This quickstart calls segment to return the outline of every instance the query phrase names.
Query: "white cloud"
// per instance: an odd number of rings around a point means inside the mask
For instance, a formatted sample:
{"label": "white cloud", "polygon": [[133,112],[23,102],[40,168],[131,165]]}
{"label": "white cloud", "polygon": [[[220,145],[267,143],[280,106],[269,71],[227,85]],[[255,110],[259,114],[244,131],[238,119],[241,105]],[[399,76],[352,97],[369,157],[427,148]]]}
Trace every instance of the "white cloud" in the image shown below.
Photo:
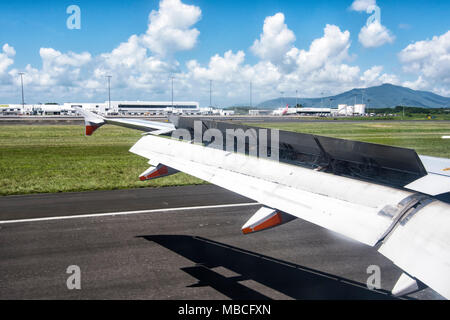
{"label": "white cloud", "polygon": [[100,80],[108,74],[114,74],[114,86],[121,88],[143,89],[161,92],[166,84],[169,74],[178,71],[179,63],[170,57],[177,51],[191,49],[195,46],[199,34],[198,30],[191,27],[201,19],[201,9],[195,6],[183,4],[180,0],[162,0],[157,11],[153,10],[150,14],[148,28],[145,34],[131,36],[127,41],[122,43],[111,52],[102,54],[98,59],[94,74],[96,79],[102,85]]}
{"label": "white cloud", "polygon": [[15,56],[16,52],[14,48],[8,44],[4,44],[2,48],[4,53],[5,54],[10,57],[11,57]]}
{"label": "white cloud", "polygon": [[450,92],[449,86],[450,82],[450,30],[439,36],[435,36],[430,40],[418,41],[409,45],[398,54],[399,59],[403,66],[403,70],[407,73],[413,74],[417,76],[416,81],[405,81],[403,84],[414,89],[423,90],[429,90],[442,95],[449,96]]}
{"label": "white cloud", "polygon": [[214,102],[219,104],[226,105],[234,102],[244,102],[248,101],[249,89],[250,80],[253,84],[253,90],[254,98],[263,99],[271,98],[276,91],[275,89],[282,80],[283,76],[278,67],[273,64],[269,61],[261,61],[254,65],[244,64],[245,54],[242,50],[235,53],[228,51],[222,56],[216,54],[210,60],[207,67],[202,67],[196,60],[192,60],[187,63],[188,72],[183,75],[182,81],[181,85],[189,89],[189,91],[195,90],[197,96],[192,99],[208,101],[209,97],[209,80],[213,80]]}
{"label": "white cloud", "polygon": [[[279,95],[280,91],[287,92],[299,89],[304,90],[304,94],[315,95],[331,85],[337,92],[343,88],[347,89],[360,82],[359,77],[360,69],[356,66],[350,66],[342,62],[349,59],[350,35],[349,31],[342,31],[336,25],[325,25],[323,37],[313,40],[308,50],[295,48],[292,43],[295,37],[284,22],[284,15],[279,14],[266,18],[262,34],[259,39],[255,41],[252,50],[256,50],[261,60],[254,65],[245,64],[245,54],[241,50],[236,53],[229,51],[222,56],[218,55],[213,56],[206,67],[201,66],[195,59],[187,63],[188,71],[188,78],[198,82],[205,88],[209,79],[215,81],[215,92],[219,91],[221,95],[247,97],[249,90],[249,82],[252,81],[254,94],[261,100]],[[283,49],[271,47],[274,42],[282,44]]]}
{"label": "white cloud", "polygon": [[201,11],[199,7],[184,4],[179,0],[162,0],[158,11],[152,11],[149,16],[149,23],[147,33],[141,37],[143,42],[153,53],[163,56],[182,50],[188,50],[193,48],[197,42],[197,38],[200,32],[196,29],[191,27],[199,21],[201,17]]}
{"label": "white cloud", "polygon": [[80,67],[87,63],[91,61],[91,57],[90,53],[86,52],[79,54],[71,52],[64,54],[54,49],[50,48],[40,48],[40,55],[44,64],[44,68],[63,67],[67,66],[76,67]]}
{"label": "white cloud", "polygon": [[376,5],[376,0],[356,0],[352,3],[351,8],[352,10],[357,11],[365,11],[372,7]]}
{"label": "white cloud", "polygon": [[420,76],[414,81],[407,81],[403,82],[403,85],[409,88],[416,90],[426,90],[428,89],[430,84],[421,76]]}
{"label": "white cloud", "polygon": [[399,58],[403,65],[404,72],[415,73],[431,80],[447,83],[450,83],[450,30],[440,36],[435,36],[430,40],[419,41],[409,45],[399,53]]}
{"label": "white cloud", "polygon": [[[25,68],[24,84],[31,84],[33,89],[51,97],[50,90],[55,91],[55,96],[76,98],[80,95],[87,97],[99,97],[98,93],[105,91],[105,75],[113,75],[112,88],[122,92],[119,96],[134,95],[141,97],[149,92],[164,92],[167,84],[168,74],[175,71],[179,68],[179,63],[169,57],[176,51],[190,49],[195,45],[199,31],[190,27],[200,19],[201,11],[198,7],[184,4],[179,0],[161,0],[159,10],[150,12],[147,33],[138,35],[131,35],[128,40],[111,51],[92,57],[90,53],[84,52],[79,54],[71,52],[63,53],[52,48],[41,48],[40,53],[42,64],[42,69],[36,69],[29,65]],[[13,62],[5,53],[0,58],[0,69],[5,65],[5,70]],[[14,69],[9,72],[13,82],[17,85],[18,74],[19,70]],[[5,44],[4,51],[12,55],[13,49]]]}
{"label": "white cloud", "polygon": [[111,69],[119,67],[123,67],[130,68],[135,67],[147,57],[147,49],[141,46],[138,36],[132,35],[127,42],[122,43],[116,48],[111,52],[102,54],[101,57],[104,61]]}
{"label": "white cloud", "polygon": [[390,74],[382,73],[383,69],[384,69],[383,66],[373,66],[373,67],[365,71],[361,77],[361,81],[363,81],[365,87],[374,86],[380,85],[384,83],[396,84],[400,84],[400,82],[397,76],[392,74]]}
{"label": "white cloud", "polygon": [[[87,64],[92,60],[91,54],[87,52],[84,52],[80,54],[69,52],[65,54],[52,48],[41,48],[40,51],[43,67],[39,72],[39,76],[38,83],[41,85],[60,85],[71,86],[76,85],[76,81],[82,81],[81,72],[81,68]],[[31,73],[35,73],[34,69]]]}
{"label": "white cloud", "polygon": [[381,46],[388,43],[394,43],[395,37],[385,26],[381,24],[381,9],[377,5],[375,0],[356,0],[352,3],[351,10],[361,12],[365,12],[372,15],[368,18],[366,25],[362,27],[358,37],[359,41],[364,47],[369,48],[373,48]]}
{"label": "white cloud", "polygon": [[364,47],[368,48],[372,48],[381,46],[387,43],[394,43],[395,38],[387,28],[379,23],[378,21],[374,21],[374,22],[370,24],[363,27],[360,32],[358,38],[360,42]]}
{"label": "white cloud", "polygon": [[12,59],[15,55],[16,54],[15,49],[8,44],[4,44],[2,48],[3,53],[0,53],[0,75],[4,74],[7,70],[14,62],[14,60]]}
{"label": "white cloud", "polygon": [[273,62],[279,62],[282,58],[292,47],[292,45],[295,40],[295,35],[287,26],[284,22],[285,20],[284,14],[278,13],[273,16],[270,16],[265,19],[263,28],[263,32],[260,36],[260,39],[255,40],[251,48],[254,54],[264,60],[267,60]]}
{"label": "white cloud", "polygon": [[[144,82],[149,79],[150,74],[168,73],[174,68],[170,64],[154,56],[149,56],[147,48],[143,47],[138,35],[132,35],[127,42],[122,43],[110,53],[102,53],[96,61],[96,65],[94,73],[95,79],[101,84],[99,88],[103,86],[102,81],[106,75],[114,75],[114,85],[120,87],[125,87],[130,86],[134,88],[145,88]],[[172,65],[176,66],[176,62]]]}
{"label": "white cloud", "polygon": [[208,68],[201,67],[196,60],[188,61],[187,66],[189,71],[194,79],[211,80],[219,80],[225,82],[233,81],[238,73],[242,63],[244,62],[245,54],[243,51],[238,51],[235,55],[231,50],[226,52],[223,57],[222,57],[217,54],[211,58],[209,63]]}
{"label": "white cloud", "polygon": [[350,33],[346,31],[341,32],[340,28],[334,25],[325,25],[323,37],[313,40],[308,50],[300,50],[296,48],[291,49],[286,55],[285,60],[287,64],[295,63],[299,72],[308,73],[321,68],[328,64],[339,64],[344,60],[349,58],[348,51],[350,44]]}
{"label": "white cloud", "polygon": [[[349,49],[351,44],[349,32],[334,25],[326,25],[323,32],[323,36],[312,41],[308,49],[296,48],[291,41],[283,41],[291,47],[288,51],[284,50],[278,59],[269,60],[265,54],[261,56],[262,60],[254,65],[245,64],[245,54],[241,52],[234,53],[230,51],[226,52],[224,56],[216,55],[211,58],[207,67],[203,67],[194,59],[187,64],[189,71],[188,78],[199,82],[201,87],[207,88],[207,82],[210,78],[215,81],[214,92],[223,97],[241,96],[241,101],[247,101],[249,92],[249,82],[252,81],[254,96],[261,100],[272,98],[280,95],[281,90],[287,95],[298,90],[300,95],[307,96],[316,96],[323,92],[336,93],[369,83],[380,84],[384,81],[392,83],[396,81],[395,76],[382,73],[382,67],[367,71],[362,75],[359,67],[346,64],[345,60],[350,60]],[[278,27],[270,30],[278,30],[278,33],[271,32],[270,37],[276,39],[285,30],[289,30],[282,18],[278,22]],[[269,33],[266,27],[257,43],[261,44]],[[265,28],[271,19],[266,18]]]}

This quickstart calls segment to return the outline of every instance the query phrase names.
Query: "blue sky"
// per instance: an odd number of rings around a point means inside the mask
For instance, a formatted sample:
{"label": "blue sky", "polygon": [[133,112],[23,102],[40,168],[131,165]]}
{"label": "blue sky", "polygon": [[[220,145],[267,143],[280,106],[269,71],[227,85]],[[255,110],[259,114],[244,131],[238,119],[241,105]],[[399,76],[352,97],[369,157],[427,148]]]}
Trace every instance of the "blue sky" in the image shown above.
{"label": "blue sky", "polygon": [[[181,33],[194,29],[199,32],[185,48],[174,48],[174,44],[164,43],[164,53],[154,51],[154,41],[162,36],[152,36],[149,27],[149,12],[160,13],[160,2],[151,0],[125,1],[104,1],[96,0],[74,1],[55,1],[39,0],[5,1],[0,1],[0,46],[7,45],[15,51],[8,55],[4,48],[3,59],[13,60],[0,76],[0,101],[14,102],[17,83],[17,73],[28,68],[29,78],[27,82],[29,96],[40,101],[52,97],[49,93],[39,95],[42,91],[58,88],[53,95],[56,99],[103,100],[99,96],[103,89],[100,84],[102,71],[129,79],[115,82],[116,98],[167,99],[167,74],[176,69],[179,80],[177,91],[179,98],[206,101],[204,85],[209,78],[214,78],[217,103],[226,104],[245,102],[245,91],[235,95],[229,93],[241,87],[240,78],[248,82],[261,73],[275,72],[272,78],[261,81],[255,80],[256,101],[278,95],[281,90],[291,94],[297,90],[305,96],[315,96],[324,91],[333,94],[352,87],[376,85],[385,80],[417,89],[431,90],[444,95],[450,95],[449,76],[427,70],[427,65],[442,64],[434,69],[448,70],[450,61],[440,58],[449,54],[448,37],[443,37],[449,30],[450,1],[392,1],[358,0],[362,6],[376,5],[382,14],[379,28],[367,35],[380,38],[376,44],[359,38],[370,14],[363,10],[352,9],[353,1],[274,1],[268,0],[250,1],[164,0],[172,3],[166,11],[183,7],[193,20],[182,26]],[[128,66],[103,61],[98,57],[112,52],[133,35],[142,36],[148,32],[153,45],[143,42],[138,45],[148,51],[144,59]],[[324,28],[328,25],[338,27],[337,36],[343,35],[341,44],[329,44],[334,51],[317,63],[312,55],[302,58],[299,52],[287,55],[292,60],[287,64],[281,57],[293,48],[307,52],[314,40],[326,38]],[[89,53],[90,58],[82,63],[47,62],[52,66],[43,67],[43,60],[56,59],[55,54],[43,59],[40,48],[50,48],[61,55]],[[68,30],[66,7],[77,4],[81,10],[81,30]],[[266,18],[274,17],[277,13],[282,13],[272,25],[285,25],[274,31],[281,33],[266,41],[261,39]],[[143,71],[144,60],[151,58],[166,66]],[[209,65],[211,60],[217,54],[224,66],[215,69]],[[423,53],[435,46],[441,46],[441,57]],[[381,67],[377,80],[368,81],[363,73],[369,69],[374,76]],[[67,73],[76,72],[79,76],[67,78],[53,69],[60,67]],[[168,14],[173,21],[167,25],[177,32],[177,15]],[[326,74],[331,72],[347,73],[351,79],[334,76],[327,78]],[[281,51],[270,46],[270,41],[278,41],[287,48]],[[81,83],[96,71],[96,78],[90,78],[93,84],[87,87]],[[399,54],[409,46],[414,45],[399,59]],[[188,67],[187,62],[196,61],[196,67]],[[230,50],[233,55],[226,60],[225,53]],[[190,8],[194,8],[202,14],[196,16]],[[259,48],[254,47],[255,40],[261,41]],[[141,85],[131,83],[138,78]],[[235,56],[241,51],[245,57]],[[302,74],[302,68],[311,73]],[[433,37],[442,37],[433,42]]]}

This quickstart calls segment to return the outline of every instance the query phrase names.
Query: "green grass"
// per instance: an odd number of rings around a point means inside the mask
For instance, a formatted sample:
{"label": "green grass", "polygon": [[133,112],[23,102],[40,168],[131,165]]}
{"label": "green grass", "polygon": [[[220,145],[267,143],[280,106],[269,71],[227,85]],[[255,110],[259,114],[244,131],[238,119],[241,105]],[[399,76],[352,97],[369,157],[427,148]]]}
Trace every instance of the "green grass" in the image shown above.
{"label": "green grass", "polygon": [[345,117],[341,116],[337,117],[321,117],[315,116],[309,117],[306,119],[314,120],[337,121],[378,121],[382,120],[385,121],[389,120],[396,121],[417,121],[417,120],[434,122],[432,121],[443,121],[441,120],[450,121],[450,113],[432,114],[431,115],[434,118],[430,119],[428,117],[429,115],[424,113],[407,113],[403,118],[403,114],[396,114],[391,116],[387,115],[386,116],[379,114],[375,116],[367,117],[369,116],[359,116]]}
{"label": "green grass", "polygon": [[268,123],[268,122],[256,124],[252,123],[248,125],[305,133],[334,137],[339,138],[401,147],[415,149],[418,154],[450,158],[450,141],[440,138],[444,135],[450,135],[450,123],[437,121],[423,122],[395,121],[397,122],[358,122],[352,123],[330,122],[302,122]]}
{"label": "green grass", "polygon": [[142,183],[137,177],[149,167],[146,159],[133,154],[128,151],[133,144],[141,137],[141,133],[137,131],[113,126],[104,126],[91,137],[85,137],[83,131],[85,127],[68,125],[56,126],[52,125],[18,126],[0,126],[0,195],[8,195],[38,193],[47,193],[94,190],[107,190],[132,188],[201,184],[203,181],[182,173]]}
{"label": "green grass", "polygon": [[[145,182],[139,181],[138,176],[148,168],[147,160],[129,152],[130,147],[141,137],[141,133],[134,130],[107,125],[98,130],[92,137],[84,137],[83,126],[60,125],[15,125],[11,126],[0,126],[0,195],[6,195],[98,190],[103,190],[200,184],[205,182],[183,173]],[[345,123],[337,122],[275,123],[248,124],[254,126],[267,127],[361,141],[413,148],[420,154],[450,158],[450,141],[441,139],[441,135],[450,135],[450,123],[437,121],[423,122],[365,122]]]}
{"label": "green grass", "polygon": [[[403,118],[405,120],[427,120],[431,121],[440,120],[450,120],[450,113],[431,114],[419,113],[406,113],[404,117],[401,115],[403,114],[398,114],[397,120],[398,119],[402,119],[402,116]],[[428,119],[428,115],[432,117],[432,119]]]}

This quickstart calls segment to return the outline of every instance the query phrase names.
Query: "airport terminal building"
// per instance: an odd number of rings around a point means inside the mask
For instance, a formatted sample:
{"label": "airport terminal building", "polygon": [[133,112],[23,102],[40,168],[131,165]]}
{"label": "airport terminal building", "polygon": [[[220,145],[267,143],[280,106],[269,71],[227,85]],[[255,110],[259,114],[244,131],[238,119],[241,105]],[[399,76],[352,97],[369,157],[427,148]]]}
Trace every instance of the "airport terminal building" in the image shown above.
{"label": "airport terminal building", "polygon": [[155,115],[178,114],[193,115],[202,113],[198,102],[162,101],[158,102],[152,101],[107,101],[102,103],[82,102],[69,102],[62,104],[50,103],[52,104],[8,104],[0,105],[0,115],[76,115],[75,107],[77,107],[100,114],[107,115]]}
{"label": "airport terminal building", "polygon": [[162,101],[154,102],[156,101],[107,101],[104,103],[65,103],[64,106],[69,108],[80,107],[87,110],[103,114],[117,114],[140,115],[162,115],[170,113],[179,114],[196,114],[200,113],[199,102],[184,102],[176,101],[172,102]]}

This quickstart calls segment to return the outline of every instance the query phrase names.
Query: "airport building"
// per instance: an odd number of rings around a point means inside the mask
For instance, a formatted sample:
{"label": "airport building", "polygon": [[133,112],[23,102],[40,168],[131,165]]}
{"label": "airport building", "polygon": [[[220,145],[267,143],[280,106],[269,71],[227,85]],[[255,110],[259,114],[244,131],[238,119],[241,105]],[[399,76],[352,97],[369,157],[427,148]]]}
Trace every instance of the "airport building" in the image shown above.
{"label": "airport building", "polygon": [[258,110],[249,110],[249,115],[252,116],[270,115],[273,113],[273,110],[269,109],[262,109]]}
{"label": "airport building", "polygon": [[111,108],[106,108],[107,111],[111,112],[116,112],[120,114],[150,114],[152,115],[172,113],[177,114],[196,114],[200,112],[199,103],[197,102],[157,102],[125,101],[111,101]]}
{"label": "airport building", "polygon": [[163,115],[168,113],[181,114],[196,114],[200,112],[199,103],[197,102],[182,102],[176,101],[172,102],[162,101],[158,102],[150,101],[107,101],[104,103],[65,103],[64,106],[69,108],[80,107],[84,109],[102,114],[118,114],[141,115]]}
{"label": "airport building", "polygon": [[76,112],[69,107],[57,104],[27,104],[23,105],[21,104],[7,104],[5,105],[0,105],[0,115],[11,115],[9,116],[16,115],[66,115],[73,114]]}
{"label": "airport building", "polygon": [[107,101],[103,103],[81,102],[70,102],[62,104],[8,104],[0,105],[0,115],[76,115],[75,107],[77,107],[100,114],[107,115],[163,115],[172,113],[175,114],[198,114],[202,113],[198,102],[181,102],[177,101],[171,102],[161,101],[163,102],[143,101]]}
{"label": "airport building", "polygon": [[360,116],[365,114],[365,108],[366,108],[365,104],[357,104],[353,106],[344,104],[339,104],[337,109],[335,108],[297,108],[297,114],[310,115],[316,115],[347,116]]}
{"label": "airport building", "polygon": [[0,114],[3,115],[18,115],[22,113],[22,105],[10,104],[11,105],[4,104],[6,105],[0,105]]}
{"label": "airport building", "polygon": [[345,116],[364,115],[365,113],[365,108],[366,108],[365,104],[356,104],[352,106],[344,104],[339,104],[338,107],[337,111],[337,115]]}
{"label": "airport building", "polygon": [[320,115],[327,115],[331,114],[333,109],[329,108],[297,108],[297,114]]}

